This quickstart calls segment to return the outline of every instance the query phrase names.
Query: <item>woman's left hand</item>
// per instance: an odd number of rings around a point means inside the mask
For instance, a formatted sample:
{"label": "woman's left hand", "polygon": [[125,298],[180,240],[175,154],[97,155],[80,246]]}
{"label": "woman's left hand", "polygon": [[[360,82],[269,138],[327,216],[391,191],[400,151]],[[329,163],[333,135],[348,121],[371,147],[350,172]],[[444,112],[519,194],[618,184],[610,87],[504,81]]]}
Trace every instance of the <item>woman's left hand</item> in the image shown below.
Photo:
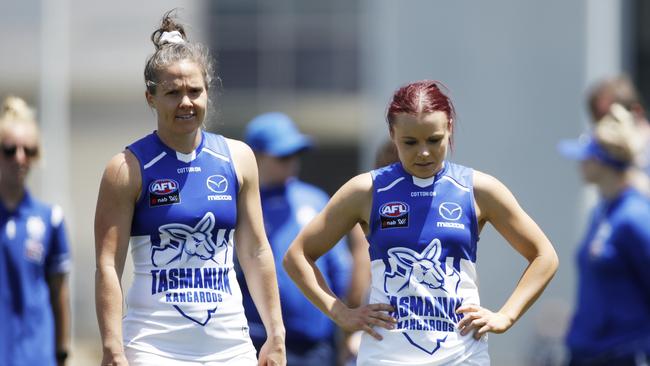
{"label": "woman's left hand", "polygon": [[456,313],[464,315],[462,319],[458,322],[457,327],[462,336],[472,332],[474,333],[473,337],[478,340],[487,332],[502,333],[509,329],[513,325],[514,321],[505,314],[491,311],[478,305],[468,304],[470,305],[463,305],[456,310]]}

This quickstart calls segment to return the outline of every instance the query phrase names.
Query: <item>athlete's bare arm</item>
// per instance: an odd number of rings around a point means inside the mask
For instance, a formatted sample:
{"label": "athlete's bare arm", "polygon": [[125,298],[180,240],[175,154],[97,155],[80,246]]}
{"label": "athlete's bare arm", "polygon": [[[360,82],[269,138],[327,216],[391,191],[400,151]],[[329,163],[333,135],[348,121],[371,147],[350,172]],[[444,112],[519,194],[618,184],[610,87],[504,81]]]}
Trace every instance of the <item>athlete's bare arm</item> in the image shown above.
{"label": "athlete's bare arm", "polygon": [[501,333],[510,328],[537,299],[556,272],[559,261],[553,246],[539,227],[520,206],[510,191],[497,179],[484,173],[474,171],[474,190],[479,228],[487,222],[491,223],[495,228],[517,252],[521,254],[529,263],[512,294],[499,311],[495,313],[476,305],[463,305],[457,311],[465,314],[464,318],[459,322],[458,326],[463,335],[473,331],[476,340],[487,332]]}
{"label": "athlete's bare arm", "polygon": [[371,328],[375,326],[381,326],[390,329],[395,320],[385,312],[394,310],[387,304],[371,304],[351,309],[331,291],[315,262],[318,258],[329,250],[358,223],[367,232],[370,208],[372,201],[372,181],[369,172],[353,178],[340,188],[325,207],[301,232],[293,242],[287,252],[284,259],[284,268],[310,301],[346,331],[364,330],[377,339],[381,339],[380,335]]}
{"label": "athlete's bare arm", "polygon": [[247,145],[237,140],[226,139],[235,165],[239,187],[237,227],[235,232],[236,252],[253,300],[264,324],[267,335],[267,340],[260,351],[259,359],[260,365],[282,365],[286,364],[285,345],[285,330],[282,320],[278,287],[273,254],[265,232],[263,223],[257,166],[253,152]]}
{"label": "athlete's bare arm", "polygon": [[134,155],[128,150],[113,157],[105,169],[101,183],[97,203],[95,221],[96,271],[95,280],[95,288],[96,310],[102,339],[103,355],[102,365],[127,365],[122,342],[122,303],[123,299],[120,282],[123,270],[129,242],[132,218],[136,201],[141,189],[141,175],[138,162]]}

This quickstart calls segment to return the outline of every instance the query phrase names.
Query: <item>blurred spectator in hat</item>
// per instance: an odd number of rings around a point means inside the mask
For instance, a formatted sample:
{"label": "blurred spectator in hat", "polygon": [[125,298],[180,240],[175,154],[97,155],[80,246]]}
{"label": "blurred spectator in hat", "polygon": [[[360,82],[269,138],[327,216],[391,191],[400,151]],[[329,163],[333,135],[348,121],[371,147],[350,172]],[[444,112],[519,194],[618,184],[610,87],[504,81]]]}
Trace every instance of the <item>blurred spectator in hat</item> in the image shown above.
{"label": "blurred spectator in hat", "polygon": [[627,75],[623,74],[614,77],[606,78],[598,82],[590,89],[587,100],[592,124],[596,125],[608,114],[612,104],[616,103],[622,106],[629,111],[634,123],[635,132],[631,137],[633,144],[638,145],[635,149],[637,152],[634,159],[632,172],[634,185],[638,187],[643,193],[650,194],[650,181],[648,177],[650,174],[650,123],[647,118],[644,106],[637,90],[630,78]]}
{"label": "blurred spectator in hat", "polygon": [[[327,194],[316,186],[304,182],[298,179],[301,153],[313,147],[313,142],[310,137],[300,132],[290,117],[277,111],[257,116],[248,124],[245,133],[245,140],[255,153],[259,170],[261,199],[265,229],[275,257],[283,319],[285,323],[286,335],[287,365],[306,366],[313,365],[324,366],[335,365],[337,361],[336,325],[312,304],[293,283],[281,266],[283,256],[290,244],[301,229],[325,206],[329,198]],[[346,241],[342,240],[334,249],[321,257],[317,264],[327,282],[337,295],[345,295],[350,281],[351,261]],[[257,312],[247,287],[243,284],[244,305],[250,328],[250,335],[258,351],[266,337],[263,325]]]}
{"label": "blurred spectator in hat", "polygon": [[587,231],[577,253],[577,265],[579,276],[576,306],[566,339],[570,354],[570,366],[623,365],[648,365],[650,350],[650,257],[650,202],[634,185],[632,170],[639,145],[633,142],[637,133],[633,116],[625,107],[615,103],[610,106],[610,111],[596,123],[592,133],[580,139],[564,141],[557,147],[565,157],[580,161],[580,169],[584,182],[595,185],[599,194],[599,201],[593,209]]}

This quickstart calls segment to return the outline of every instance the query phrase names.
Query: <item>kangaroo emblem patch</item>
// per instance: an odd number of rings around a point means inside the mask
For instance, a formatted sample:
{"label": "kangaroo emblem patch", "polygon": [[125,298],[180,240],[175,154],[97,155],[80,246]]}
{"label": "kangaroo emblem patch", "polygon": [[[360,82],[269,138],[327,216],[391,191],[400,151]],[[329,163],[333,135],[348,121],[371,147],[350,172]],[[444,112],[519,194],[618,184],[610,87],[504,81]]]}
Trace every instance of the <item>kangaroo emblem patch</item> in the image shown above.
{"label": "kangaroo emblem patch", "polygon": [[458,271],[443,259],[440,239],[433,239],[420,253],[407,247],[395,247],[388,250],[388,260],[389,264],[384,275],[384,291],[388,296],[390,304],[395,308],[395,312],[391,314],[398,320],[397,329],[401,329],[408,342],[420,350],[432,354],[438,350],[451,332],[455,332],[455,325],[462,316],[454,311],[461,305],[462,300],[458,295],[458,288],[461,279]]}
{"label": "kangaroo emblem patch", "polygon": [[[162,296],[160,300],[172,306],[184,317],[202,326],[206,325],[225,297],[231,295],[230,278],[229,274],[232,270],[227,264],[232,251],[234,229],[220,229],[213,233],[216,218],[212,212],[207,212],[194,227],[178,223],[166,224],[159,227],[160,241],[152,246],[151,259],[153,266],[160,269],[152,269],[151,274],[152,283],[151,290],[152,295]],[[207,266],[206,262],[215,262]]]}

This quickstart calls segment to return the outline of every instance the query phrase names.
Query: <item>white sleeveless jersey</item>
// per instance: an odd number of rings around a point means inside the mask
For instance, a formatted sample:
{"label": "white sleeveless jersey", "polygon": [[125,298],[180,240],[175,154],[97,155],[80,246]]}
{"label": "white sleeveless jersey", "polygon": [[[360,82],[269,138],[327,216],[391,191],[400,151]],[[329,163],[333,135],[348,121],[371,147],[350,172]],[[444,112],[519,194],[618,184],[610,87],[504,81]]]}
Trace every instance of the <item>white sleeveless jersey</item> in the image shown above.
{"label": "white sleeveless jersey", "polygon": [[237,218],[237,203],[238,181],[226,142],[222,136],[202,132],[202,143],[192,154],[178,153],[163,144],[155,132],[127,147],[139,160],[142,178],[141,195],[135,207],[132,224],[130,245],[135,270],[133,283],[126,299],[127,313],[123,321],[124,345],[129,348],[179,360],[206,361],[226,361],[233,357],[255,351],[248,335],[248,325],[243,311],[242,297],[233,265],[234,245],[233,240]]}
{"label": "white sleeveless jersey", "polygon": [[369,236],[372,278],[369,303],[390,303],[396,311],[390,314],[399,321],[393,331],[378,327],[373,328],[384,338],[379,342],[366,333],[363,333],[357,365],[490,365],[487,350],[487,339],[474,340],[471,334],[462,337],[455,327],[462,316],[454,311],[463,304],[480,304],[475,266],[478,235],[478,227],[473,200],[472,170],[446,161],[443,169],[431,179],[420,179],[407,173],[399,163],[373,171],[373,197]]}

